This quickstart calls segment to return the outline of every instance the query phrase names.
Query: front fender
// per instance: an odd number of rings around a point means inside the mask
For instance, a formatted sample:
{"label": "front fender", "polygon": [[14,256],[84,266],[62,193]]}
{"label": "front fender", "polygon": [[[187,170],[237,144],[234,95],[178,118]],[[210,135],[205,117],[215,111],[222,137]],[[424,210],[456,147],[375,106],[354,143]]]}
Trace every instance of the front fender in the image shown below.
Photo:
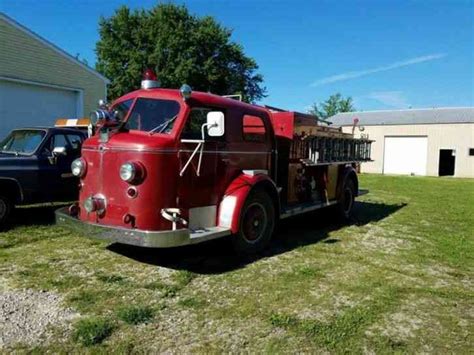
{"label": "front fender", "polygon": [[275,184],[268,175],[265,174],[249,175],[242,173],[229,185],[219,206],[218,215],[218,225],[221,227],[231,228],[232,233],[237,233],[239,229],[241,211],[250,192],[257,186],[261,186],[267,189],[273,189],[273,199],[275,200],[274,196],[278,196],[277,188]]}

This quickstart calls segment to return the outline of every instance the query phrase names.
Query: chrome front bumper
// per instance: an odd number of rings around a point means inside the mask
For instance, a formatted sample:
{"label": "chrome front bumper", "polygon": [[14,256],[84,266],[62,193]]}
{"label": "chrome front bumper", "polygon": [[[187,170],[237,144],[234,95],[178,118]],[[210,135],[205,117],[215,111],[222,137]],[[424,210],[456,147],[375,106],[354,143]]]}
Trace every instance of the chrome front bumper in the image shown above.
{"label": "chrome front bumper", "polygon": [[191,231],[188,229],[183,229],[159,231],[149,231],[102,225],[84,222],[75,217],[70,216],[68,208],[64,207],[55,211],[56,223],[69,229],[90,237],[119,243],[152,248],[163,248],[174,247],[193,244],[225,236],[231,233],[229,229],[217,227],[196,231]]}

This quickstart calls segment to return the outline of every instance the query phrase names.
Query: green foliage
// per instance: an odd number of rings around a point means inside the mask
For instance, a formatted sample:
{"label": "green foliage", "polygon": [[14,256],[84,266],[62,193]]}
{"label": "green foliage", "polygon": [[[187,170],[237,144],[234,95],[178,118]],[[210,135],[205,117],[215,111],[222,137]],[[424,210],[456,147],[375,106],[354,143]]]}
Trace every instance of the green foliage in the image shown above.
{"label": "green foliage", "polygon": [[92,318],[83,319],[79,321],[75,324],[74,340],[80,343],[85,346],[90,346],[94,345],[99,344],[108,337],[112,334],[114,327],[112,323],[108,320],[103,318],[91,317]]}
{"label": "green foliage", "polygon": [[121,308],[117,312],[117,317],[128,324],[132,324],[135,325],[148,322],[153,318],[154,314],[153,309],[147,306],[126,306]]}
{"label": "green foliage", "polygon": [[325,119],[334,115],[341,112],[351,112],[355,111],[352,97],[345,98],[339,93],[337,93],[332,95],[326,100],[320,104],[314,103],[308,112],[321,118]]}
{"label": "green foliage", "polygon": [[148,67],[155,69],[163,88],[178,88],[184,83],[189,84],[194,90],[207,91],[219,94],[242,94],[245,101],[255,101],[265,96],[265,89],[262,85],[263,77],[255,71],[259,68],[254,59],[244,55],[243,47],[231,40],[231,30],[223,26],[210,16],[200,17],[190,14],[186,7],[172,4],[160,4],[149,10],[131,10],[126,6],[119,7],[112,17],[100,19],[99,28],[100,38],[96,45],[96,52],[98,57],[97,70],[112,80],[108,91],[110,99],[116,98],[139,87],[143,71]]}

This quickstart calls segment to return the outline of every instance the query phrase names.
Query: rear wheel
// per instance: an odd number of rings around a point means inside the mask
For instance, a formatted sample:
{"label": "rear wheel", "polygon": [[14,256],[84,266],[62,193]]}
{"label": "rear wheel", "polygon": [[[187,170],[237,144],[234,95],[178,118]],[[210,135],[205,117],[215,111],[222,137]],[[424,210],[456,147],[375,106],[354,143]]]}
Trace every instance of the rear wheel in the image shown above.
{"label": "rear wheel", "polygon": [[242,211],[238,233],[232,237],[233,246],[236,252],[242,254],[250,254],[258,252],[264,249],[268,244],[272,236],[275,224],[275,211],[273,203],[269,195],[262,190],[256,190],[249,195]]}
{"label": "rear wheel", "polygon": [[12,208],[13,210],[13,205],[11,201],[8,197],[1,195],[0,196],[0,229],[2,229],[7,223],[11,214]]}
{"label": "rear wheel", "polygon": [[355,185],[352,179],[347,179],[344,184],[342,192],[340,197],[339,204],[339,208],[341,216],[342,217],[347,220],[352,217],[353,208],[355,200],[356,191],[355,190]]}

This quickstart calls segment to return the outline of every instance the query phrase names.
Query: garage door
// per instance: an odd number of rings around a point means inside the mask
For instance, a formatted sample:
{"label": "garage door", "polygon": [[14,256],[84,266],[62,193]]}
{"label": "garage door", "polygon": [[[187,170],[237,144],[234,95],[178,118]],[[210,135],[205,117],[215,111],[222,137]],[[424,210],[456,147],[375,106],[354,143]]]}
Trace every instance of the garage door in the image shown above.
{"label": "garage door", "polygon": [[78,117],[81,109],[80,95],[79,91],[54,88],[20,82],[9,81],[0,79],[0,140],[12,129],[27,126],[49,126],[54,125],[55,120],[60,117]]}
{"label": "garage door", "polygon": [[386,174],[403,174],[426,175],[427,159],[427,137],[415,137],[401,136],[399,137],[385,137],[384,156],[384,167],[383,172]]}

